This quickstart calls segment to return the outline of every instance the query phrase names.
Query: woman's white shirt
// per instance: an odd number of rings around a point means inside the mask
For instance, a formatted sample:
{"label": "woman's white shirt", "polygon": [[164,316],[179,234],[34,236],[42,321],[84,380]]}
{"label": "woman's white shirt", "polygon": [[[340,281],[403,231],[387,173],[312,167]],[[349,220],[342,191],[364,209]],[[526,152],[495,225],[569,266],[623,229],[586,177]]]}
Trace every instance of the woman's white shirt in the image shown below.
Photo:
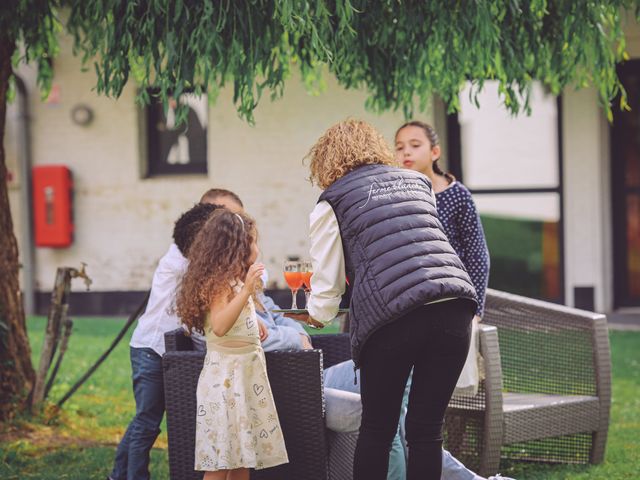
{"label": "woman's white shirt", "polygon": [[339,225],[333,209],[327,201],[319,201],[310,215],[310,239],[311,243],[310,254],[313,266],[313,274],[311,280],[311,293],[307,308],[312,318],[324,323],[331,321],[337,315],[342,296],[345,291],[346,274],[343,248]]}

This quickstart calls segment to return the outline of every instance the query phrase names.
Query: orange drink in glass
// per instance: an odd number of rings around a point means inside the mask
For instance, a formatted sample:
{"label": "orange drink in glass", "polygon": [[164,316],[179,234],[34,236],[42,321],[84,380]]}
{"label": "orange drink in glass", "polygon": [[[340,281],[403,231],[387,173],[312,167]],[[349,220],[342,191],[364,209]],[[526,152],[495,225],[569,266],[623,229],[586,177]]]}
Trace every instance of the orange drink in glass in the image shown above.
{"label": "orange drink in glass", "polygon": [[287,283],[291,291],[292,295],[292,304],[291,309],[297,309],[296,294],[298,289],[302,287],[303,283],[303,278],[301,270],[301,262],[295,261],[286,261],[284,265],[284,276]]}
{"label": "orange drink in glass", "polygon": [[313,274],[313,269],[311,261],[303,261],[301,266],[303,282],[305,297],[305,305],[307,309],[308,307],[309,298],[311,290],[311,278]]}
{"label": "orange drink in glass", "polygon": [[285,280],[287,284],[291,290],[297,290],[303,286],[304,279],[303,276],[304,274],[301,272],[291,272],[285,271],[284,274]]}

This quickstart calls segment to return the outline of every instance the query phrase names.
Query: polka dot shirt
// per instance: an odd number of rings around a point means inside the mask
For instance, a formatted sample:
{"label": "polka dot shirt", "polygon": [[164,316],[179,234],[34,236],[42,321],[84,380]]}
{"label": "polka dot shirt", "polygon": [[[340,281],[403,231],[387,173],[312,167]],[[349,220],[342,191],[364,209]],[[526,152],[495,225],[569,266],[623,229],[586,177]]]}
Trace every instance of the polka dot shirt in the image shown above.
{"label": "polka dot shirt", "polygon": [[488,282],[490,261],[482,224],[474,202],[468,189],[459,182],[454,182],[445,190],[436,194],[438,213],[446,234],[451,244],[465,266],[477,292],[479,305],[476,314],[482,317],[484,309],[485,295]]}

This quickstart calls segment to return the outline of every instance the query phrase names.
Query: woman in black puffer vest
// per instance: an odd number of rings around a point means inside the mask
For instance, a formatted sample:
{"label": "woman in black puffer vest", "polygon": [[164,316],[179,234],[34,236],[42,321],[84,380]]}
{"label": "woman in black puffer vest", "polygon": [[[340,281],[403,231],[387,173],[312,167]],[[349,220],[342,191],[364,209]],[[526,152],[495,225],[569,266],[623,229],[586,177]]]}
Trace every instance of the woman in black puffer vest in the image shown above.
{"label": "woman in black puffer vest", "polygon": [[309,151],[311,180],[324,190],[311,216],[311,255],[313,262],[312,292],[308,306],[310,321],[326,322],[335,317],[347,277],[352,288],[350,308],[350,331],[353,361],[360,371],[363,414],[354,462],[354,480],[386,479],[390,445],[396,432],[404,388],[410,372],[414,370],[406,422],[406,437],[409,447],[408,480],[440,480],[441,470],[442,424],[446,408],[465,360],[470,338],[470,323],[477,305],[474,287],[462,263],[449,243],[438,218],[430,181],[420,173],[396,168],[393,154],[379,132],[366,122],[350,120],[333,125]]}

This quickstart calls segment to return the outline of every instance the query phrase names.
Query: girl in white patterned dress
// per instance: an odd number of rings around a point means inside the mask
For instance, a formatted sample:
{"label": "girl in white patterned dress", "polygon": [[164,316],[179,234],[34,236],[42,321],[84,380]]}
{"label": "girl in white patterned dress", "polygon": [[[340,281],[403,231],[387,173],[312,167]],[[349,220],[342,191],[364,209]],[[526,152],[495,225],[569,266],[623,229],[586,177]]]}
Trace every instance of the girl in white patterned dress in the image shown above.
{"label": "girl in white patterned dress", "polygon": [[264,353],[260,343],[266,336],[266,329],[255,313],[256,304],[262,308],[254,293],[262,287],[261,276],[265,267],[258,263],[257,233],[254,221],[245,214],[235,214],[223,208],[213,214],[198,234],[188,253],[189,264],[177,297],[177,313],[190,331],[196,330],[206,334],[207,352],[197,388],[197,400],[195,470],[205,471],[204,480],[249,480],[249,468],[267,468],[288,462],[287,452],[267,375]]}

